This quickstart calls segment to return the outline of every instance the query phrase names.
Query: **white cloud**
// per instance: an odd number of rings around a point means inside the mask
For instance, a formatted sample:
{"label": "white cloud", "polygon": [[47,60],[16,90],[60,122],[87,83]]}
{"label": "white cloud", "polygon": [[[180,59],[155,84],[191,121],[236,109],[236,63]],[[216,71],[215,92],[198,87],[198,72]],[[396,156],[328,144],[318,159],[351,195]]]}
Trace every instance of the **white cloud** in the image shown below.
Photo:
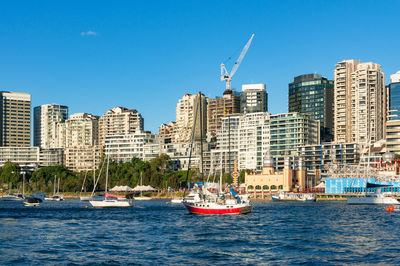
{"label": "white cloud", "polygon": [[81,36],[97,36],[97,33],[93,31],[90,30],[86,32],[81,32]]}

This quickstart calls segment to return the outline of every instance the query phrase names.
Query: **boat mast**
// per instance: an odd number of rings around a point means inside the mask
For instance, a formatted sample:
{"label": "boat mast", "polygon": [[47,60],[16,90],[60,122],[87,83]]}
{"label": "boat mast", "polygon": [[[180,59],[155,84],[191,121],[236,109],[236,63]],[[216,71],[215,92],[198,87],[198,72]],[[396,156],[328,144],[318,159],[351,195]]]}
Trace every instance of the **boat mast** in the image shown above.
{"label": "boat mast", "polygon": [[56,193],[56,181],[57,183],[56,178],[56,174],[54,177],[53,191],[53,195],[57,194]]}
{"label": "boat mast", "polygon": [[202,104],[202,94],[200,90],[199,94],[200,98],[199,100],[200,108],[200,164],[201,162],[200,168],[201,166],[200,170],[201,178],[202,178],[203,188],[204,190],[204,184],[203,167],[203,121]]}
{"label": "boat mast", "polygon": [[[188,181],[190,169],[191,161],[192,152],[193,148],[193,145],[195,134],[196,123],[197,119],[198,105],[196,105],[195,116],[192,132],[192,138],[190,146],[190,150],[189,157],[187,173],[186,180],[186,187],[189,189]],[[183,197],[185,197],[186,189],[185,189]]]}
{"label": "boat mast", "polygon": [[108,180],[108,176],[109,162],[109,154],[107,157],[107,162],[106,173],[106,177],[105,190],[105,194],[107,192]]}

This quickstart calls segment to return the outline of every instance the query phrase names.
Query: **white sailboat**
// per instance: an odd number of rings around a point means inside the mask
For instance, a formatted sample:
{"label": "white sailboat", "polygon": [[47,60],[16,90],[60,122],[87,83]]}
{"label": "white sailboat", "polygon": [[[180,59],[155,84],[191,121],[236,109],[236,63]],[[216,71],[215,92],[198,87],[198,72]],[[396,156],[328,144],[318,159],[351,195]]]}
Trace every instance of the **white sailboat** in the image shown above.
{"label": "white sailboat", "polygon": [[106,174],[105,193],[105,199],[103,200],[89,200],[89,203],[95,208],[101,208],[120,207],[130,207],[132,206],[132,202],[126,199],[127,200],[122,200],[114,197],[113,195],[109,195],[107,192],[108,182],[108,175],[109,161],[109,157],[107,157],[107,165]]}
{"label": "white sailboat", "polygon": [[[134,197],[135,200],[139,200],[141,201],[145,200],[149,200],[153,199],[151,197],[143,196],[143,190],[140,190],[140,196],[138,197]],[[140,187],[143,187],[142,182],[142,172],[140,175]]]}
{"label": "white sailboat", "polygon": [[[61,201],[65,199],[63,197],[60,193],[59,195],[60,178],[57,179],[56,175],[55,174],[54,179],[53,192],[53,196],[51,197],[45,197],[44,200],[49,201]],[[57,192],[56,194],[56,183],[58,183]]]}
{"label": "white sailboat", "polygon": [[[83,201],[88,201],[93,199],[93,197],[91,196],[82,196],[81,194],[84,189],[85,181],[87,176],[87,172],[86,172],[83,182],[80,194],[80,200]],[[93,174],[93,178],[95,178],[95,171]]]}

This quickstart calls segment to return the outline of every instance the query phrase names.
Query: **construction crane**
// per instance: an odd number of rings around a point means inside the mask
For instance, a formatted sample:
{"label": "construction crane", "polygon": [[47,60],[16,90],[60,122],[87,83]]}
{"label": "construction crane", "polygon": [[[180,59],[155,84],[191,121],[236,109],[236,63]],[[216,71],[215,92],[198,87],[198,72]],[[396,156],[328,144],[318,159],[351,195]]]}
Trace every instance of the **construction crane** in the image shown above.
{"label": "construction crane", "polygon": [[245,55],[246,55],[247,51],[249,48],[251,43],[254,36],[254,34],[253,33],[251,37],[244,47],[242,51],[231,70],[230,75],[228,72],[224,64],[222,62],[221,67],[221,81],[226,81],[226,89],[231,89],[231,84],[232,78],[235,73],[243,60]]}

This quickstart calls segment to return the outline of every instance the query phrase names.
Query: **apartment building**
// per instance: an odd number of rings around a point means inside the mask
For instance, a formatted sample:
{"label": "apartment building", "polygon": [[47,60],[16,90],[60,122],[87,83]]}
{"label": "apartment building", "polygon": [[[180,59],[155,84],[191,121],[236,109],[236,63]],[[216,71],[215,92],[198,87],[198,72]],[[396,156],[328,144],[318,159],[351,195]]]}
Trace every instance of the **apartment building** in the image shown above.
{"label": "apartment building", "polygon": [[133,109],[128,109],[124,107],[116,107],[111,110],[107,110],[105,114],[99,119],[99,144],[104,146],[106,136],[113,135],[124,135],[142,131],[144,130],[144,120],[141,114],[137,110]]}
{"label": "apartment building", "polygon": [[55,141],[58,139],[56,127],[57,123],[65,121],[68,117],[68,107],[63,105],[55,104],[45,104],[34,108],[34,145],[43,148],[52,148],[56,147]]}
{"label": "apartment building", "polygon": [[171,143],[175,139],[177,127],[177,123],[173,121],[169,122],[171,123],[165,124],[161,124],[160,128],[159,126],[159,131],[158,135],[159,137],[163,143]]}
{"label": "apartment building", "polygon": [[14,92],[0,91],[0,147],[6,147],[10,146],[15,147],[29,147],[31,143],[31,95],[27,93]]}
{"label": "apartment building", "polygon": [[334,88],[334,139],[336,143],[342,142],[373,143],[385,137],[385,130],[387,111],[386,103],[387,99],[384,83],[385,77],[380,65],[373,63],[362,63],[356,60],[345,60],[338,63],[334,72],[335,87]]}
{"label": "apartment building", "polygon": [[204,139],[206,135],[207,125],[207,101],[204,95],[200,93],[193,95],[189,94],[185,94],[179,101],[176,108],[176,131],[175,137],[171,142],[177,143],[181,143],[190,142],[192,138],[193,130],[194,125],[195,127],[195,139],[200,140],[201,135]]}
{"label": "apartment building", "polygon": [[266,84],[242,84],[242,92],[240,93],[241,101],[240,107],[241,109],[241,113],[265,112],[268,112],[268,94],[266,90]]}
{"label": "apartment building", "polygon": [[112,160],[119,162],[127,162],[131,161],[133,157],[143,160],[145,159],[145,152],[144,147],[148,144],[154,144],[158,142],[157,135],[147,131],[124,135],[114,135],[106,136],[105,145],[105,154]]}
{"label": "apartment building", "polygon": [[64,166],[70,170],[78,172],[87,171],[91,171],[95,168],[96,169],[100,167],[101,161],[101,155],[104,153],[100,145],[95,145],[91,146],[76,146],[66,147],[64,150]]}

